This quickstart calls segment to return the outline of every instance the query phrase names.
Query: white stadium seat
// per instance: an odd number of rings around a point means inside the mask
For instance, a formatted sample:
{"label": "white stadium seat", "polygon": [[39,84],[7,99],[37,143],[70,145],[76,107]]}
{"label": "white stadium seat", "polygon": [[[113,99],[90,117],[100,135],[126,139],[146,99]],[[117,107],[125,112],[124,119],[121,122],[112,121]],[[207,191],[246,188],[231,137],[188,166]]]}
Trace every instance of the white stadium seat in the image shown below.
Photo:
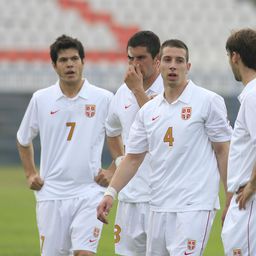
{"label": "white stadium seat", "polygon": [[[99,18],[94,20],[90,17],[82,17],[77,8],[63,8],[60,0],[0,0],[0,52],[9,51],[48,51],[50,44],[60,35],[65,33],[78,38],[84,43],[87,52],[116,52],[122,49],[125,51],[125,42],[119,42],[120,33],[112,29],[116,26],[125,28],[134,27],[151,30],[157,33],[162,41],[171,38],[178,38],[185,41],[189,47],[192,64],[191,76],[199,83],[209,88],[217,89],[217,92],[228,95],[234,94],[232,79],[225,80],[229,71],[225,50],[225,42],[232,29],[244,27],[255,27],[256,21],[255,8],[250,1],[224,0],[216,0],[212,1],[198,0],[191,1],[187,0],[139,0],[76,0],[86,4],[90,8],[90,12],[95,14],[104,15],[106,20]],[[121,65],[111,59],[88,64],[88,74],[91,80],[103,85],[107,84],[107,88],[114,91],[119,86],[122,79],[126,60],[124,59],[120,68],[115,67]],[[9,65],[12,76],[14,66],[24,65],[23,80],[27,75],[25,88],[15,87],[15,78],[11,78],[14,85],[7,86],[17,91],[21,90],[34,91],[34,77],[30,81],[29,77],[33,77],[32,63],[24,61],[16,64],[11,60],[0,58],[0,67],[7,66],[5,62],[13,62]],[[46,76],[49,71],[49,81],[52,80],[51,66],[47,69],[42,72]],[[4,86],[0,83],[0,91],[6,90],[6,82]],[[20,82],[21,70],[16,76],[16,80]],[[38,80],[38,85],[42,87],[47,85]],[[43,66],[51,65],[42,60]],[[217,86],[226,82],[227,86]]]}

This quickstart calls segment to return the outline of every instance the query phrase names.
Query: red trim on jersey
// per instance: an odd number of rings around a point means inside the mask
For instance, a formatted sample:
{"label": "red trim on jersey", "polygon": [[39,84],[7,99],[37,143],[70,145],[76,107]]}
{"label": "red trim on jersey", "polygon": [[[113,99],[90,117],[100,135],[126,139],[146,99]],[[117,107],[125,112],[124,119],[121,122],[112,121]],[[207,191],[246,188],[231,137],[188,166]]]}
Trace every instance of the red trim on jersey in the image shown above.
{"label": "red trim on jersey", "polygon": [[247,234],[248,238],[247,236],[248,242],[248,256],[252,255],[250,253],[250,222],[252,214],[253,205],[254,201],[252,201],[250,208],[249,216],[247,226]]}
{"label": "red trim on jersey", "polygon": [[211,211],[208,212],[207,223],[206,224],[204,236],[201,249],[200,252],[200,256],[203,255],[203,251],[205,240],[206,240],[207,232],[209,224]]}

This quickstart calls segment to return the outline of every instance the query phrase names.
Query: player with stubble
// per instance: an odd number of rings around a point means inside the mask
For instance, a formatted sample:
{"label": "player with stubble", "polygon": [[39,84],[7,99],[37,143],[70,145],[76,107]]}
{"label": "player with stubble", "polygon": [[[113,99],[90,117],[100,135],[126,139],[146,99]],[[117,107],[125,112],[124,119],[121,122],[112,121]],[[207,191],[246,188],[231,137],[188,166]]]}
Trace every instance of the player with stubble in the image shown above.
{"label": "player with stubble", "polygon": [[116,171],[103,199],[98,207],[98,217],[101,221],[106,222],[106,218],[111,208],[116,195],[129,181],[135,174],[146,154],[149,153],[151,158],[150,162],[152,169],[150,180],[152,188],[150,206],[149,226],[146,256],[193,255],[202,255],[208,240],[211,228],[216,212],[219,207],[219,182],[221,177],[226,191],[227,159],[230,139],[232,130],[227,119],[227,112],[223,98],[215,93],[198,86],[187,78],[191,65],[189,61],[189,54],[188,49],[184,42],[176,39],[172,39],[164,42],[161,47],[160,54],[160,70],[164,83],[164,92],[145,104],[139,111],[131,128],[126,150],[127,154]]}
{"label": "player with stubble", "polygon": [[[116,159],[116,166],[124,156],[119,156],[120,149],[125,149],[128,139],[130,129],[137,113],[142,106],[153,97],[163,92],[163,83],[159,68],[159,53],[161,44],[157,35],[151,31],[139,31],[128,40],[127,47],[128,67],[125,75],[124,84],[118,89],[111,102],[106,124],[106,130],[113,159]],[[137,173],[125,188],[119,194],[118,201],[119,199],[115,222],[115,251],[118,255],[131,256],[144,256],[146,252],[146,245],[148,229],[149,209],[150,196],[151,192],[150,183],[151,168],[150,163],[150,156],[147,154]]]}

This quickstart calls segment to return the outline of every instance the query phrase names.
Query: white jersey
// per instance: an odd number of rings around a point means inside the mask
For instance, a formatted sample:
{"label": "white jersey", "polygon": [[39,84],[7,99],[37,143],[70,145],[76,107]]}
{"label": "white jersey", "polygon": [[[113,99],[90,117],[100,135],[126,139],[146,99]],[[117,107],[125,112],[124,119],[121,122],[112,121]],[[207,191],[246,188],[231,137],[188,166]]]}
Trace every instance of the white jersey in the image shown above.
{"label": "white jersey", "polygon": [[222,97],[210,91],[197,86],[191,81],[190,81],[178,99],[170,105],[161,94],[145,104],[138,113],[136,119],[131,128],[128,145],[127,153],[140,153],[148,151],[151,157],[152,175],[151,174],[152,197],[151,203],[153,211],[171,212],[201,210],[212,210],[219,207],[218,193],[219,187],[219,174],[216,157],[212,147],[211,142],[225,142],[230,140],[232,130],[228,122],[226,109],[224,101]]}
{"label": "white jersey", "polygon": [[228,191],[235,193],[239,188],[241,186],[245,185],[250,180],[253,169],[256,162],[256,120],[255,116],[256,106],[256,78],[246,85],[242,92],[238,98],[241,104],[235,124],[230,147],[228,165]]}
{"label": "white jersey", "polygon": [[[130,128],[140,108],[134,95],[131,91],[124,83],[117,91],[111,102],[106,126],[107,135],[110,137],[114,137],[120,135],[122,135],[124,145],[128,144],[127,143]],[[151,168],[149,164],[149,157],[147,154],[137,173],[125,188],[120,191],[119,196],[119,200],[127,202],[148,202],[150,198],[149,196],[150,192],[149,179],[149,175],[151,171]],[[158,77],[148,90],[146,92],[147,96],[159,94],[163,91],[163,84],[162,77],[159,75]]]}
{"label": "white jersey", "polygon": [[40,90],[34,93],[25,114],[17,134],[17,138],[20,144],[24,146],[30,144],[35,137],[40,134],[41,150],[40,177],[44,180],[44,184],[41,190],[35,193],[38,201],[47,200],[72,198],[86,194],[89,188],[93,188],[101,190],[104,189],[95,183],[94,178],[97,174],[101,165],[101,157],[105,134],[105,122],[112,93],[92,85],[86,79],[83,85],[77,96],[73,98],[69,98],[64,95],[61,90],[58,82],[54,85],[45,89]]}

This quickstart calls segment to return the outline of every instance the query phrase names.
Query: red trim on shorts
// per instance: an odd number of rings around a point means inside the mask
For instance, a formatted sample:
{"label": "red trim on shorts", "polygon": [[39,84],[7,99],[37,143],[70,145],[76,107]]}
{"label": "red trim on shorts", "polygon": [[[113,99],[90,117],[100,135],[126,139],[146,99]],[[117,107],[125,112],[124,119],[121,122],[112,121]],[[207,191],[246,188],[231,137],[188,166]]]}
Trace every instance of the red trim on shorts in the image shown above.
{"label": "red trim on shorts", "polygon": [[206,240],[207,232],[209,224],[210,217],[211,211],[209,211],[208,214],[206,226],[203,240],[202,245],[200,252],[200,256],[203,255],[203,251],[205,240]]}
{"label": "red trim on shorts", "polygon": [[254,201],[252,201],[250,209],[248,222],[247,225],[247,234],[248,238],[247,236],[248,242],[248,256],[250,256],[250,222],[252,214],[253,205]]}

